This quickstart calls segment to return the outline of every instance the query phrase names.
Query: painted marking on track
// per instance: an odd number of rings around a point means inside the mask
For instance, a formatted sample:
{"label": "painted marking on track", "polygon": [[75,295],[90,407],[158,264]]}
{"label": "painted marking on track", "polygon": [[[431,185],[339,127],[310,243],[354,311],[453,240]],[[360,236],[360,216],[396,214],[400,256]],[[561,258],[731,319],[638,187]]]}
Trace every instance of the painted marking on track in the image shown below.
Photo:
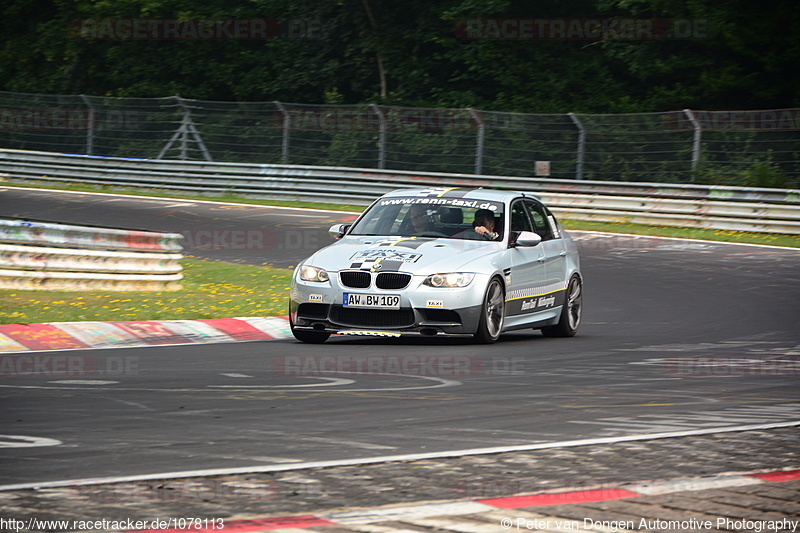
{"label": "painted marking on track", "polygon": [[38,437],[15,435],[0,435],[0,448],[19,448],[40,447],[55,446],[63,444],[61,441],[55,439]]}
{"label": "painted marking on track", "polygon": [[310,388],[349,385],[355,383],[355,380],[339,378],[313,377],[313,379],[327,380],[323,383],[300,384],[288,385],[210,385],[207,387],[218,388],[251,389],[274,389],[297,388]]}
{"label": "painted marking on track", "polygon": [[48,383],[58,384],[73,385],[87,385],[94,386],[109,385],[118,384],[120,381],[102,380],[57,380],[55,381],[48,381]]}
{"label": "painted marking on track", "polygon": [[146,196],[130,194],[107,193],[74,191],[59,189],[44,189],[33,187],[5,187],[1,190],[8,191],[18,191],[16,190],[65,194],[112,197],[112,199],[121,200],[133,199],[142,200],[153,200],[161,202],[166,201],[176,202],[176,205],[189,206],[193,206],[206,204],[211,205],[224,205],[238,207],[245,207],[264,208],[276,210],[290,210],[329,213],[342,213],[352,215],[358,214],[351,211],[347,211],[327,209],[303,208],[282,206],[242,203],[207,200],[194,200],[156,196]]}
{"label": "painted marking on track", "polygon": [[640,494],[626,490],[613,488],[611,489],[598,489],[578,491],[572,491],[550,494],[526,495],[477,500],[481,503],[504,509],[513,509],[525,507],[556,505],[597,502],[636,497]]}
{"label": "painted marking on track", "polygon": [[736,426],[744,424],[768,424],[773,422],[796,421],[800,418],[800,403],[791,403],[786,405],[749,406],[729,408],[718,411],[697,411],[678,414],[660,414],[626,417],[611,417],[588,421],[571,420],[570,423],[581,424],[600,425],[604,431],[644,433],[658,433],[715,427]]}
{"label": "painted marking on track", "polygon": [[[168,392],[172,391],[187,392],[213,391],[228,392],[235,390],[247,391],[270,390],[287,392],[299,389],[307,391],[324,387],[339,387],[356,384],[356,380],[352,379],[315,376],[305,376],[312,379],[325,380],[321,383],[282,385],[208,385],[204,388],[167,388],[163,389],[155,388],[114,388],[115,391],[135,391],[154,392],[159,391]],[[378,376],[386,376],[394,378],[419,379],[434,383],[401,387],[328,389],[337,392],[399,392],[459,386],[464,384],[460,381],[428,376],[424,376],[400,374],[346,372],[340,370],[337,374],[342,374]],[[53,386],[13,385],[0,384],[0,388],[17,389],[63,390],[74,390],[80,388],[76,386],[90,385],[98,386],[119,384],[117,381],[85,380],[62,380],[49,382]]]}
{"label": "painted marking on track", "polygon": [[[415,386],[375,388],[341,389],[333,389],[337,392],[397,392],[458,386],[463,385],[460,381],[428,376],[385,373],[369,373],[342,371],[336,371],[337,374],[363,375],[374,376],[384,376],[411,379],[419,379],[433,381],[433,384]],[[322,383],[295,385],[209,385],[208,387],[214,389],[225,389],[256,390],[260,389],[287,390],[302,388],[307,389],[312,388],[349,385],[355,383],[355,380],[340,378],[330,378],[313,376],[314,379],[330,380],[330,383]]]}
{"label": "painted marking on track", "polygon": [[783,482],[792,481],[800,479],[800,470],[792,470],[788,471],[781,471],[753,474],[747,476],[760,479],[764,481],[773,482]]}

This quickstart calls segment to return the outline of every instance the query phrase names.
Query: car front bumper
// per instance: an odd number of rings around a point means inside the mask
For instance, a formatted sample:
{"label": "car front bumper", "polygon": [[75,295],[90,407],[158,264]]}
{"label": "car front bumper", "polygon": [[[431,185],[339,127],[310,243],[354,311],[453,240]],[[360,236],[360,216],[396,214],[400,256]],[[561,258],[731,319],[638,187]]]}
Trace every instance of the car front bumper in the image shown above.
{"label": "car front bumper", "polygon": [[[423,284],[424,276],[414,276],[409,286],[400,290],[354,289],[340,286],[334,276],[326,283],[304,282],[295,276],[290,294],[290,320],[294,329],[334,333],[405,335],[433,335],[437,334],[460,335],[470,335],[477,332],[488,276],[477,274],[469,286],[462,288],[433,288]],[[400,309],[353,308],[341,305],[344,293],[394,294],[400,296]]]}

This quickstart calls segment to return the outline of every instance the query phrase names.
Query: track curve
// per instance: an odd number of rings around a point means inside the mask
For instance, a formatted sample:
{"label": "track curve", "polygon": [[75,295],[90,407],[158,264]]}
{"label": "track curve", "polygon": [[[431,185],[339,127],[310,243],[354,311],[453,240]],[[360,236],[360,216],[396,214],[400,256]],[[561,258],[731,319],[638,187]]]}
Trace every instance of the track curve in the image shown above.
{"label": "track curve", "polygon": [[[46,376],[0,377],[0,425],[10,444],[0,449],[0,485],[85,478],[87,463],[96,477],[135,475],[203,469],[263,467],[509,446],[543,445],[580,439],[597,439],[764,424],[782,424],[800,421],[800,251],[774,248],[575,232],[581,247],[586,290],[584,324],[574,339],[548,339],[535,332],[513,332],[489,348],[455,340],[336,338],[318,347],[292,341],[98,350],[69,353],[106,361],[97,368],[125,368],[129,371],[80,383],[51,383]],[[0,189],[0,215],[179,232],[212,236],[189,254],[214,259],[289,267],[329,240],[326,227],[351,215],[323,212],[26,190]],[[45,446],[13,446],[35,441],[61,444]],[[238,230],[244,240],[232,240]]]}

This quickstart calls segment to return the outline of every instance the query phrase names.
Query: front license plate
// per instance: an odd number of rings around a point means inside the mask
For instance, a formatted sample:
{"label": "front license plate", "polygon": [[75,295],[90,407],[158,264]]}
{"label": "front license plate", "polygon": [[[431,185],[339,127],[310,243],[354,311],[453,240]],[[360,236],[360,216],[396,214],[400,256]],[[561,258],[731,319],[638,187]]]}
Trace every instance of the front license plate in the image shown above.
{"label": "front license plate", "polygon": [[385,309],[400,309],[400,295],[384,295],[366,294],[344,293],[343,298],[342,305],[346,307],[374,308]]}

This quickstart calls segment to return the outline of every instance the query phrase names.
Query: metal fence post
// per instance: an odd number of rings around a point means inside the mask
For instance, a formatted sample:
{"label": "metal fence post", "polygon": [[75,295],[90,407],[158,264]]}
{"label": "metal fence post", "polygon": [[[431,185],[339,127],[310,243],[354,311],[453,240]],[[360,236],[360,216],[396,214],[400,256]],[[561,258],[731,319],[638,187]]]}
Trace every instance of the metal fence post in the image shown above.
{"label": "metal fence post", "polygon": [[575,113],[569,113],[567,114],[579,130],[576,169],[576,179],[581,180],[584,178],[585,146],[586,138],[586,130],[585,128]]}
{"label": "metal fence post", "polygon": [[691,182],[694,182],[697,169],[700,161],[701,139],[702,132],[700,123],[696,118],[693,112],[689,109],[685,109],[683,110],[692,124],[694,129],[694,135],[692,152],[691,173]]}
{"label": "metal fence post", "polygon": [[466,108],[472,117],[478,124],[477,140],[475,162],[475,174],[479,175],[483,173],[483,161],[485,137],[485,124],[479,113],[474,108]]}
{"label": "metal fence post", "polygon": [[86,95],[80,95],[82,99],[89,111],[88,116],[87,134],[85,151],[86,155],[93,155],[93,142],[95,118],[95,111],[90,101]]}
{"label": "metal fence post", "polygon": [[180,155],[180,159],[184,160],[188,159],[188,127],[190,120],[188,114],[188,110],[185,106],[181,97],[176,95],[176,99],[181,107],[183,111],[181,122],[181,133],[180,137],[181,141]]}
{"label": "metal fence post", "polygon": [[289,159],[290,133],[291,127],[291,116],[282,103],[278,101],[274,101],[274,103],[279,110],[283,117],[282,138],[281,159],[283,163],[287,163]]}
{"label": "metal fence post", "polygon": [[387,125],[387,120],[385,115],[381,109],[375,104],[370,104],[370,106],[378,117],[380,122],[379,150],[378,167],[380,169],[385,169],[386,159],[386,147]]}

